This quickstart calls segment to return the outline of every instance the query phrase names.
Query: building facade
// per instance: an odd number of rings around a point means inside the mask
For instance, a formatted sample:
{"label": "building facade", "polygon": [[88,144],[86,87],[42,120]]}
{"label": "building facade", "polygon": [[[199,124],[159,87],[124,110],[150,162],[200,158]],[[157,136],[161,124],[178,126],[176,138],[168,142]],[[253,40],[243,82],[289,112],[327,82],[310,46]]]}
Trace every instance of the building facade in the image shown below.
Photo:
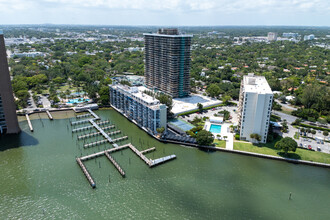
{"label": "building facade", "polygon": [[[241,84],[238,113],[239,111],[239,117],[240,139],[249,141],[254,142],[266,143],[272,107],[273,95],[271,89],[266,80],[264,76],[255,76],[252,74],[243,77]],[[261,137],[260,141],[250,137],[251,134],[257,134]]]}
{"label": "building facade", "polygon": [[268,41],[276,41],[277,39],[277,33],[273,32],[269,32],[267,37]]}
{"label": "building facade", "polygon": [[143,93],[144,87],[131,87],[123,85],[110,85],[110,102],[111,106],[128,118],[147,131],[153,134],[157,134],[157,128],[162,128],[167,129],[167,109],[166,105],[162,104],[158,100],[153,97]]}
{"label": "building facade", "polygon": [[144,33],[145,41],[145,71],[146,85],[150,88],[159,90],[170,95],[174,98],[188,96],[190,92],[190,77],[191,55],[191,51],[190,51],[192,35],[183,35],[179,34],[177,29],[161,29],[156,33],[150,34]]}
{"label": "building facade", "polygon": [[20,133],[20,129],[18,123],[16,112],[16,106],[14,100],[9,72],[7,58],[3,33],[0,29],[0,135],[5,133],[10,134]]}

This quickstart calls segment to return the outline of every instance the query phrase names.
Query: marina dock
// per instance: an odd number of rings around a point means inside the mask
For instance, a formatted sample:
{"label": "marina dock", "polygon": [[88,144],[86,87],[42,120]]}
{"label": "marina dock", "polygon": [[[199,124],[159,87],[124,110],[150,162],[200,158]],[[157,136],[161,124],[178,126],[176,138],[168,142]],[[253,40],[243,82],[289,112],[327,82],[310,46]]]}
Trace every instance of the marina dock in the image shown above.
{"label": "marina dock", "polygon": [[139,152],[143,153],[141,154],[146,154],[150,152],[154,151],[157,149],[154,147],[147,149]]}
{"label": "marina dock", "polygon": [[88,111],[94,118],[95,119],[97,120],[101,118],[100,117],[94,113],[91,109],[88,109]]}
{"label": "marina dock", "polygon": [[116,168],[118,171],[122,176],[123,177],[125,177],[125,173],[121,167],[119,165],[108,152],[105,151],[105,155],[109,160]]}
{"label": "marina dock", "polygon": [[107,127],[101,128],[99,125],[110,123],[109,121],[101,121],[97,123],[94,121],[101,119],[93,111],[89,109],[89,113],[81,116],[78,118],[83,118],[91,115],[95,118],[71,122],[71,125],[76,125],[85,123],[89,122],[92,126],[88,126],[74,129],[73,128],[72,133],[87,130],[94,128],[98,131],[96,132],[81,135],[76,138],[79,140],[97,136],[102,135],[105,139],[100,140],[90,143],[84,144],[83,147],[86,148],[95,146],[103,144],[108,142],[114,147],[109,149],[78,158],[76,160],[90,184],[94,188],[96,187],[95,183],[88,171],[83,163],[85,161],[105,155],[108,159],[115,167],[122,177],[126,175],[124,171],[116,161],[110,154],[114,152],[122,150],[126,148],[130,148],[137,156],[147,164],[150,168],[166,162],[176,158],[176,155],[171,155],[156,159],[150,159],[143,155],[156,150],[155,147],[150,148],[140,151],[134,146],[131,143],[120,146],[115,143],[128,138],[128,136],[119,137],[114,139],[109,136],[121,133],[120,129],[116,131],[106,133],[105,130],[110,129],[115,127],[115,125],[111,125]]}
{"label": "marina dock", "polygon": [[150,167],[152,165],[152,161],[149,159],[139,151],[131,144],[128,144],[129,148],[138,156]]}
{"label": "marina dock", "polygon": [[31,132],[35,131],[33,130],[32,123],[31,122],[28,114],[26,114],[26,118]]}
{"label": "marina dock", "polygon": [[[101,135],[101,133],[99,132],[94,132],[96,133],[92,133],[84,135],[78,136],[77,139],[79,140],[91,137],[93,137]],[[121,133],[121,132],[122,131],[119,130],[115,131],[107,133],[109,136],[114,135]],[[104,127],[103,130],[105,130]]]}
{"label": "marina dock", "polygon": [[76,160],[78,164],[82,170],[85,176],[89,182],[93,189],[94,188],[96,187],[96,185],[93,179],[85,166],[82,162],[80,158],[76,158]]}
{"label": "marina dock", "polygon": [[150,167],[153,167],[166,162],[172,160],[176,158],[176,155],[170,155],[168,156],[167,156],[153,160],[152,159],[152,163]]}
{"label": "marina dock", "polygon": [[91,115],[90,113],[86,113],[88,114],[78,115],[75,117],[78,119],[88,117],[92,116]]}
{"label": "marina dock", "polygon": [[[109,141],[107,140],[101,140],[99,141],[98,141],[90,143],[84,145],[84,148],[87,148],[95,146],[106,143],[107,142]],[[116,139],[112,139],[113,144],[114,143],[128,138],[128,136],[122,136],[124,137],[120,137]]]}
{"label": "marina dock", "polygon": [[46,112],[50,120],[53,120],[53,118],[50,112],[48,111],[50,110],[46,110]]}

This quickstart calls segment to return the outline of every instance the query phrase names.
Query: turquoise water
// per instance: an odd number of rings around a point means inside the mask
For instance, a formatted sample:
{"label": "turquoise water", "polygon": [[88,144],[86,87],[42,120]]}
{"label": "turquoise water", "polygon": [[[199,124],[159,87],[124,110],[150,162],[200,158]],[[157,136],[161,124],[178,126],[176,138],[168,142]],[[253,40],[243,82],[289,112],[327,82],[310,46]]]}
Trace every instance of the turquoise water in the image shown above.
{"label": "turquoise water", "polygon": [[209,131],[213,133],[220,133],[221,131],[221,125],[211,124]]}
{"label": "turquoise water", "polygon": [[[120,142],[119,145],[131,142],[140,150],[155,146],[157,151],[145,155],[150,158],[157,158],[176,153],[177,159],[151,169],[129,149],[112,154],[127,174],[123,179],[112,164],[104,157],[84,162],[96,182],[97,188],[92,189],[76,162],[75,157],[92,153],[109,148],[108,144],[88,149],[82,149],[83,141],[77,142],[76,135],[72,135],[68,118],[50,121],[44,113],[41,119],[32,120],[35,132],[31,133],[26,122],[19,123],[23,131],[20,135],[0,137],[0,219],[156,219],[300,219],[328,219],[330,215],[329,205],[330,201],[330,170],[328,169],[257,158],[223,152],[207,152],[192,148],[158,142],[113,110],[101,110],[96,112],[103,120],[107,119],[116,124],[122,134],[114,137],[126,135],[130,137],[127,141]],[[103,138],[93,138],[85,142],[89,143]],[[287,199],[292,191],[292,200]],[[55,119],[57,113],[52,113]]]}
{"label": "turquoise water", "polygon": [[76,104],[86,102],[90,101],[88,100],[90,99],[76,98],[74,99],[68,99],[70,100],[66,103],[69,104]]}

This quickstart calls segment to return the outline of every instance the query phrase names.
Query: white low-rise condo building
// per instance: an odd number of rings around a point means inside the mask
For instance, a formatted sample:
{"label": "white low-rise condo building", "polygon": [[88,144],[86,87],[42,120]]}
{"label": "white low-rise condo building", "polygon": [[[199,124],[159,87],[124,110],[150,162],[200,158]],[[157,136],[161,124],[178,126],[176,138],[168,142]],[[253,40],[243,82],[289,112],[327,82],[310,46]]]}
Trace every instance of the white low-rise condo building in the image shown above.
{"label": "white low-rise condo building", "polygon": [[121,113],[126,117],[147,131],[153,134],[157,134],[157,128],[162,128],[167,129],[167,109],[166,105],[160,103],[160,101],[149,95],[148,95],[143,92],[146,88],[142,87],[131,87],[124,85],[117,84],[119,85],[110,85],[110,102],[111,106]]}
{"label": "white low-rise condo building", "polygon": [[[254,76],[254,74],[249,74],[243,77],[241,84],[239,103],[239,117],[240,139],[249,141],[254,142],[266,143],[270,119],[270,116],[272,108],[273,94],[269,85],[265,77],[261,76]],[[257,134],[261,136],[260,141],[257,141],[256,138],[250,138],[251,134]]]}

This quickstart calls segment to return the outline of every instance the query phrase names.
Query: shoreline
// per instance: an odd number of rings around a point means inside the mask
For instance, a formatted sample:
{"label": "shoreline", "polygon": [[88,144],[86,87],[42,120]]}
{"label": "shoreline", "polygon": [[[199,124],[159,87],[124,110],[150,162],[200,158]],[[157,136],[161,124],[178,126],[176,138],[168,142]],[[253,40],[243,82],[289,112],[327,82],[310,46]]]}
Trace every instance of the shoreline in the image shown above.
{"label": "shoreline", "polygon": [[[230,150],[228,149],[209,146],[200,146],[196,144],[187,143],[168,140],[161,139],[151,134],[139,126],[131,120],[124,115],[119,111],[112,107],[102,107],[104,108],[99,108],[99,110],[107,110],[112,109],[119,113],[123,116],[129,121],[131,122],[139,128],[158,141],[166,144],[166,143],[179,145],[181,147],[185,147],[203,149],[219,151],[237,154],[256,157],[281,161],[283,161],[295,164],[300,164],[320,167],[325,168],[330,168],[330,164],[325,163],[315,162],[304,160],[300,160],[294,159],[275,156],[264,154],[255,153],[246,151],[234,150]],[[64,118],[63,116],[58,117],[59,115],[54,114],[54,119],[65,119],[70,118],[75,115],[75,112],[71,109],[66,109],[62,110],[53,110],[49,112],[59,112],[65,114]],[[38,118],[33,117],[31,120],[40,119],[48,119],[46,112],[34,112],[28,115],[34,115],[39,114]],[[25,116],[18,116],[19,122],[26,121],[26,120]],[[42,115],[42,117],[39,116]]]}

